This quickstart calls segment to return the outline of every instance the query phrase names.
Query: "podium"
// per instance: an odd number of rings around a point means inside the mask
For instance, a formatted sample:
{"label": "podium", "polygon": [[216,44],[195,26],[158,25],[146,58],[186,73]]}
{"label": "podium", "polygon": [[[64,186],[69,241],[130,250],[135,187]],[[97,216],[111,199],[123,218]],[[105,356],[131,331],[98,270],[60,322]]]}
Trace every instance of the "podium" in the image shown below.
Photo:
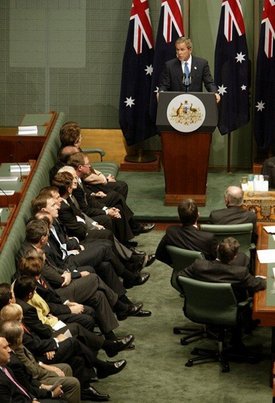
{"label": "podium", "polygon": [[215,95],[212,93],[197,93],[161,92],[159,95],[159,101],[157,115],[157,125],[161,132],[162,149],[163,157],[163,164],[165,179],[165,205],[177,205],[184,199],[191,198],[200,206],[204,206],[206,202],[206,195],[207,177],[209,157],[212,134],[217,124],[218,118],[218,113]]}

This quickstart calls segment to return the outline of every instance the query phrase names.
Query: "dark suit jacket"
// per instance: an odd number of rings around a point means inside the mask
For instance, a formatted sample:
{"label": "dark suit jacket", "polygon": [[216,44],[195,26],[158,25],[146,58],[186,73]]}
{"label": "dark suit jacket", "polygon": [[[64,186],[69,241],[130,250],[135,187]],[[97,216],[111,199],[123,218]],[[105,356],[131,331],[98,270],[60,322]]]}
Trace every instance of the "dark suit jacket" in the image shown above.
{"label": "dark suit jacket", "polygon": [[[27,403],[32,402],[32,396],[31,399],[30,399],[22,393],[10,379],[0,370],[0,389],[1,403]],[[8,368],[11,375],[15,377],[11,369],[9,368]],[[22,386],[20,380],[17,380],[21,387]]]}
{"label": "dark suit jacket", "polygon": [[197,259],[193,264],[179,272],[180,275],[203,281],[219,283],[231,283],[238,301],[246,299],[247,294],[251,295],[255,292],[266,288],[266,281],[261,278],[257,278],[250,274],[247,267],[239,266],[235,266],[231,264],[224,264],[217,260],[211,261]]}
{"label": "dark suit jacket", "polygon": [[167,228],[166,233],[160,242],[157,248],[156,253],[156,258],[161,261],[168,264],[172,263],[171,259],[166,249],[166,245],[171,245],[176,246],[180,248],[197,251],[201,251],[204,255],[206,259],[211,259],[216,258],[217,241],[213,234],[207,232],[201,231],[197,228],[192,225],[188,226],[171,226]]}
{"label": "dark suit jacket", "polygon": [[[213,80],[207,60],[198,57],[192,56],[192,60],[190,76],[191,74],[191,84],[189,87],[188,91],[193,92],[202,92],[202,85],[203,83],[208,92],[217,92],[217,87]],[[176,58],[166,62],[164,69],[161,75],[160,80],[159,91],[185,91],[185,87],[183,83],[183,74],[181,62]]]}
{"label": "dark suit jacket", "polygon": [[253,227],[252,242],[257,243],[257,231],[256,220],[257,222],[256,214],[252,211],[244,209],[242,206],[229,206],[229,207],[217,210],[215,210],[210,213],[209,220],[212,224],[235,224],[252,223]]}

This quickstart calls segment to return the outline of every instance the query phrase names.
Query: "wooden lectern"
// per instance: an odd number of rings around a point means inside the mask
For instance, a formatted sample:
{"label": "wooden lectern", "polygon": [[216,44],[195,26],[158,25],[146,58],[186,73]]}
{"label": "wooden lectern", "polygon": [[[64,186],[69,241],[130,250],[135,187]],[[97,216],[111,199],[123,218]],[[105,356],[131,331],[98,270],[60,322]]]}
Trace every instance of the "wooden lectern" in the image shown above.
{"label": "wooden lectern", "polygon": [[184,198],[191,198],[200,206],[204,206],[206,202],[206,192],[208,165],[212,133],[217,125],[218,115],[216,100],[214,93],[195,93],[161,92],[159,95],[159,102],[157,116],[157,125],[161,131],[162,148],[164,173],[165,177],[165,205],[178,205]]}

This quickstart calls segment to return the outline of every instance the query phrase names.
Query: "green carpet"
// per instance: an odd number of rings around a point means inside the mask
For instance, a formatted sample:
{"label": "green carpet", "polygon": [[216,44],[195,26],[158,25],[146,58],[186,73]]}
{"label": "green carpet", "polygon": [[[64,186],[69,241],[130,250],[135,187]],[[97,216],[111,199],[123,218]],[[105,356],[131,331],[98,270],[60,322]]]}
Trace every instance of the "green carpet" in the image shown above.
{"label": "green carpet", "polygon": [[[130,318],[120,323],[120,327],[115,331],[119,335],[133,333],[136,338],[136,350],[121,352],[115,359],[125,358],[128,362],[126,368],[119,374],[101,381],[95,385],[100,391],[110,393],[112,403],[189,403],[270,403],[272,399],[272,390],[269,386],[269,379],[270,363],[268,357],[258,364],[230,363],[230,373],[221,373],[218,362],[194,366],[190,368],[185,367],[185,363],[190,356],[190,352],[194,346],[215,346],[213,341],[204,340],[185,346],[180,345],[180,336],[173,334],[173,326],[180,325],[187,321],[183,319],[182,308],[183,303],[177,292],[170,285],[171,268],[157,261],[148,270],[151,274],[149,281],[142,286],[136,287],[128,291],[129,297],[135,301],[143,301],[145,309],[150,309],[153,313],[151,317],[145,318]],[[271,334],[270,329],[259,328],[250,336],[245,336],[245,344],[263,344],[264,352],[269,356]],[[158,231],[153,231],[135,238],[139,241],[139,247],[149,252],[153,252],[164,232]],[[103,358],[107,359],[105,355],[101,353]]]}
{"label": "green carpet", "polygon": [[[163,172],[120,172],[118,178],[127,182],[129,186],[128,204],[133,210],[137,218],[142,220],[165,221],[172,221],[177,219],[177,210],[176,206],[164,206],[165,185]],[[209,216],[209,213],[214,209],[223,208],[224,206],[223,195],[226,188],[230,185],[239,185],[242,176],[247,175],[247,173],[237,172],[239,173],[229,173],[224,172],[220,173],[208,173],[207,196],[206,206],[199,208],[201,218],[203,219]]]}

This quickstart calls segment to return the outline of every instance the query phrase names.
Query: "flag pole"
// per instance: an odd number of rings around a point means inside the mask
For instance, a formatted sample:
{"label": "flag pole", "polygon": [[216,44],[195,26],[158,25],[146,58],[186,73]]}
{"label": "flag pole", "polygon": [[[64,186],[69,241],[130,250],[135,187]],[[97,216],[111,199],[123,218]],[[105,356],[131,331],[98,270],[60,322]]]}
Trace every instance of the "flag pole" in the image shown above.
{"label": "flag pole", "polygon": [[228,133],[227,142],[227,173],[231,173],[231,132]]}

